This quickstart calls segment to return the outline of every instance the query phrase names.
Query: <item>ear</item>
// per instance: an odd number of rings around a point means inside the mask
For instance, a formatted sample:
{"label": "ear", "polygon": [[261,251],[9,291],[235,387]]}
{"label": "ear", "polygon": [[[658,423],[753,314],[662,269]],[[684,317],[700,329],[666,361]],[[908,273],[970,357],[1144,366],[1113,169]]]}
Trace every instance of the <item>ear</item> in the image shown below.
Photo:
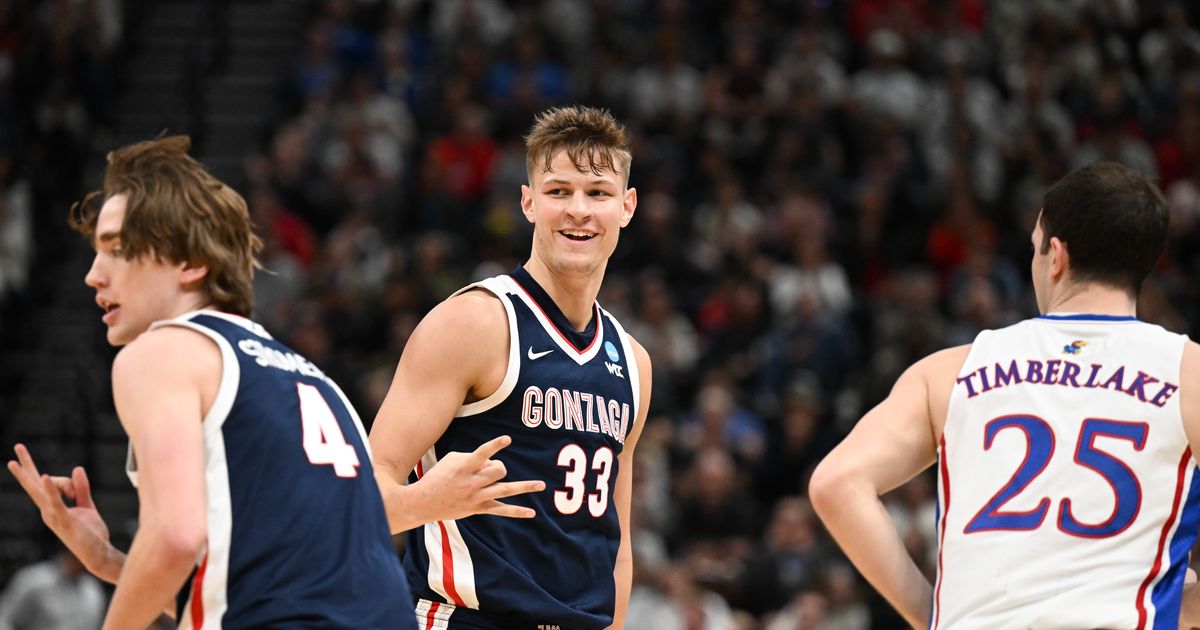
{"label": "ear", "polygon": [[628,188],[625,193],[623,201],[623,206],[620,224],[620,227],[623,228],[627,226],[631,220],[635,212],[637,204],[637,193],[636,188]]}
{"label": "ear", "polygon": [[521,185],[521,206],[522,212],[530,224],[534,223],[533,204],[533,192],[528,185]]}
{"label": "ear", "polygon": [[1057,237],[1050,237],[1050,251],[1049,270],[1051,279],[1057,281],[1062,279],[1066,275],[1069,268],[1069,252],[1066,243]]}
{"label": "ear", "polygon": [[196,265],[186,262],[180,263],[179,274],[179,279],[181,284],[187,286],[192,286],[200,283],[208,274],[208,269],[207,265]]}

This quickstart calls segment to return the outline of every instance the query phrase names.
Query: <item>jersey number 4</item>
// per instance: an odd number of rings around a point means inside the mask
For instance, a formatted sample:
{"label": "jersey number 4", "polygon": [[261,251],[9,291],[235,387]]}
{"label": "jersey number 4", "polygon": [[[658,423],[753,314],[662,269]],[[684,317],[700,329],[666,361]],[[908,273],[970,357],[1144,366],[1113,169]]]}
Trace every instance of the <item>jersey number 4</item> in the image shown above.
{"label": "jersey number 4", "polygon": [[357,469],[360,463],[354,447],[346,442],[343,432],[332,409],[318,388],[312,385],[297,382],[299,397],[303,447],[310,462],[315,465],[332,465],[337,477],[350,478],[357,476]]}
{"label": "jersey number 4", "polygon": [[577,513],[586,501],[589,513],[594,517],[598,518],[604,515],[607,509],[609,497],[609,478],[611,474],[613,462],[613,451],[607,447],[601,447],[592,455],[590,469],[596,471],[595,492],[587,492],[585,480],[589,468],[587,453],[577,444],[571,443],[563,447],[558,456],[557,465],[566,469],[565,489],[554,491],[554,503],[560,514],[571,515]]}
{"label": "jersey number 4", "polygon": [[[1082,422],[1074,457],[1075,463],[1099,474],[1112,488],[1115,500],[1112,512],[1100,523],[1082,523],[1072,513],[1071,498],[1062,498],[1057,511],[1057,528],[1069,535],[1086,538],[1107,538],[1121,533],[1131,525],[1139,513],[1142,500],[1141,484],[1133,471],[1120,459],[1096,447],[1096,438],[1102,436],[1131,442],[1135,451],[1142,451],[1146,442],[1148,426],[1145,422],[1127,422],[1107,419],[1089,418]],[[1003,511],[1004,505],[1021,493],[1047,466],[1055,448],[1055,434],[1043,419],[1030,415],[1010,415],[993,419],[985,426],[984,449],[989,450],[997,433],[1006,429],[1020,430],[1026,437],[1026,456],[1010,480],[979,511],[963,530],[966,534],[995,530],[1033,530],[1041,526],[1050,509],[1051,499],[1043,496],[1034,509],[1021,512]]]}

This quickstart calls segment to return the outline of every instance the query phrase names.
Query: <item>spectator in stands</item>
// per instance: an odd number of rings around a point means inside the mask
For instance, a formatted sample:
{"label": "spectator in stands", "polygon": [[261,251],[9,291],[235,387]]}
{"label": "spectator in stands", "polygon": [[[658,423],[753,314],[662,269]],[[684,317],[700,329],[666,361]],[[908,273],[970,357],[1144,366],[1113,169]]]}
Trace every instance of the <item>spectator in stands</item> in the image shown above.
{"label": "spectator in stands", "polygon": [[79,560],[67,550],[61,549],[54,557],[19,570],[0,596],[0,630],[99,630],[103,618],[107,600],[99,581],[90,575]]}

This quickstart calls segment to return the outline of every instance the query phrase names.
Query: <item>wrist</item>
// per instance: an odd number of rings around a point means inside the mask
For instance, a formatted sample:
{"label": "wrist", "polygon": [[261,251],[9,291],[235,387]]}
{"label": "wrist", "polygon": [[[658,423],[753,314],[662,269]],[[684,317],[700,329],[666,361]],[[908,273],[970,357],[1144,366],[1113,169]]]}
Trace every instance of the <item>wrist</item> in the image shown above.
{"label": "wrist", "polygon": [[418,507],[427,505],[427,502],[421,500],[425,490],[425,486],[418,481],[410,484],[395,484],[389,490],[388,512],[393,534],[398,534],[428,522],[428,515],[419,511]]}

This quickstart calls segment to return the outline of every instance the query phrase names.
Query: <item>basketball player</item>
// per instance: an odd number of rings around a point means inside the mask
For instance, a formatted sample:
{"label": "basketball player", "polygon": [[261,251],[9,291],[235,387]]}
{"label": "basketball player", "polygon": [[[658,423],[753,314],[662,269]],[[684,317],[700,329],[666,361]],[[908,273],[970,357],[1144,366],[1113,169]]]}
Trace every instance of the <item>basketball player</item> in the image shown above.
{"label": "basketball player", "polygon": [[631,158],[624,130],[607,112],[586,107],[565,107],[540,113],[526,139],[529,184],[521,188],[521,208],[534,230],[530,259],[522,268],[463,288],[431,311],[412,334],[370,435],[378,476],[393,533],[418,524],[423,514],[410,506],[403,483],[437,470],[439,459],[448,451],[468,451],[498,435],[511,435],[512,443],[498,458],[509,475],[536,483],[544,490],[512,499],[512,512],[530,520],[499,519],[489,516],[445,518],[408,532],[405,565],[416,595],[418,620],[423,628],[474,628],[583,629],[622,627],[631,584],[629,522],[633,450],[645,420],[650,391],[650,357],[596,301],[610,255],[636,208],[636,190],[627,186]]}
{"label": "basketball player", "polygon": [[[1164,249],[1168,223],[1166,202],[1155,186],[1135,171],[1114,163],[1097,163],[1067,175],[1047,192],[1032,236],[1032,279],[1041,316],[1002,329],[981,332],[972,344],[938,352],[916,363],[900,377],[888,398],[870,412],[815,470],[810,487],[812,503],[836,540],[867,579],[914,627],[1011,629],[1046,628],[1176,628],[1180,618],[1185,571],[1200,516],[1200,483],[1193,454],[1200,451],[1200,391],[1183,384],[1200,378],[1200,348],[1185,337],[1137,320],[1135,310],[1139,288]],[[932,586],[909,556],[878,498],[937,462],[939,485],[937,578]],[[1184,609],[1195,606],[1189,589]]]}
{"label": "basketball player", "polygon": [[[85,283],[94,288],[111,345],[125,346],[113,362],[114,404],[131,442],[129,473],[139,492],[139,527],[127,557],[109,544],[108,529],[92,501],[87,474],[77,466],[69,478],[41,475],[25,446],[16,445],[17,460],[7,466],[40,509],[45,522],[96,576],[116,585],[104,628],[146,628],[178,597],[180,628],[414,628],[407,584],[389,534],[362,424],[340,389],[318,367],[273,339],[261,326],[246,318],[253,306],[251,279],[261,241],[252,233],[244,200],[187,156],[190,140],[177,136],[131,145],[110,153],[103,187],[72,209],[72,227],[91,239],[96,253]],[[495,463],[487,459],[504,444],[497,439],[472,454],[457,453],[442,472],[458,482],[428,489],[428,493],[467,505],[480,505],[479,492],[496,490]]]}

